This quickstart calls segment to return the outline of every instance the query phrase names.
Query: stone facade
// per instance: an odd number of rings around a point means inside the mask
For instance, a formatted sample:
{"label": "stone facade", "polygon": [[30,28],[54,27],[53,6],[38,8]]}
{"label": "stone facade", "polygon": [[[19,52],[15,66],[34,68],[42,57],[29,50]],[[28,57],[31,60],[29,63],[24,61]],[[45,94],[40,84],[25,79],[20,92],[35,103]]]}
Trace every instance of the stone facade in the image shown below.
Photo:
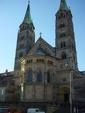
{"label": "stone facade", "polygon": [[[16,78],[17,78],[15,82],[17,86],[21,87],[22,90],[20,91],[22,92],[21,97],[22,101],[37,102],[53,102],[62,103],[65,101],[69,101],[71,91],[70,90],[70,86],[72,89],[72,94],[73,94],[72,98],[74,98],[76,90],[73,86],[70,85],[74,83],[73,82],[75,77],[78,78],[79,78],[79,76],[83,77],[82,76],[78,69],[77,60],[76,46],[75,39],[73,24],[72,19],[72,15],[71,11],[68,7],[65,0],[61,0],[60,5],[60,7],[56,14],[55,29],[55,47],[53,47],[44,40],[43,39],[41,35],[40,35],[39,39],[35,42],[35,38],[34,25],[32,19],[29,18],[31,18],[30,9],[30,4],[28,4],[27,10],[25,16],[25,17],[21,25],[19,30],[18,37],[16,52],[15,63],[15,74]],[[19,51],[18,50],[18,46],[21,46],[18,44],[22,43],[22,41],[25,46],[25,49],[24,47],[19,49]],[[23,51],[24,49],[22,56],[19,56],[19,52],[20,50],[21,52],[23,48]],[[19,40],[19,38],[22,39],[22,35],[24,36],[23,40]],[[27,42],[27,46],[26,47],[25,42]],[[28,50],[27,53],[25,50]],[[29,51],[28,49],[29,46]],[[18,54],[18,58],[17,56]]]}
{"label": "stone facade", "polygon": [[[10,84],[8,89],[12,89],[16,91],[15,92],[13,96],[10,94],[12,98],[14,95],[16,101],[27,102],[40,102],[55,103],[52,105],[61,105],[61,103],[69,103],[70,94],[72,94],[72,98],[75,102],[75,97],[77,93],[83,91],[84,89],[82,82],[82,80],[84,84],[85,80],[85,76],[84,78],[85,73],[78,70],[77,59],[76,46],[74,32],[73,28],[72,15],[71,11],[68,7],[65,0],[61,0],[60,4],[60,8],[56,14],[55,31],[56,36],[55,39],[55,47],[53,47],[44,40],[43,39],[41,35],[38,40],[35,43],[35,34],[33,22],[31,18],[30,9],[30,4],[28,4],[27,10],[23,21],[19,28],[17,43],[15,59],[15,62],[13,74],[13,79],[15,82],[14,87],[10,87]],[[53,109],[57,107],[51,105],[50,108],[47,104],[48,111],[54,111]],[[0,86],[1,93],[0,94],[0,98],[2,98],[2,92],[3,86]],[[82,90],[77,90],[80,86]],[[5,88],[7,89],[7,87],[5,84]],[[85,98],[84,95],[83,98]],[[82,100],[81,97],[80,100]],[[3,75],[5,74],[0,74]]]}

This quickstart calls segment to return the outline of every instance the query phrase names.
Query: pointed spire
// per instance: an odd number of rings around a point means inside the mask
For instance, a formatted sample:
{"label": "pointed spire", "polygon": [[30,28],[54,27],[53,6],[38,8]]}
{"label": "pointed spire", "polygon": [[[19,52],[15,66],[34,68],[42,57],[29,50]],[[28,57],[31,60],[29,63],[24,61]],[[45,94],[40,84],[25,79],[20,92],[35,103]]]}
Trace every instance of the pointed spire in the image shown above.
{"label": "pointed spire", "polygon": [[66,0],[61,0],[60,5],[60,10],[69,10],[68,6],[67,5]]}
{"label": "pointed spire", "polygon": [[33,24],[31,17],[30,10],[30,1],[28,1],[28,5],[24,19],[23,23],[32,24]]}

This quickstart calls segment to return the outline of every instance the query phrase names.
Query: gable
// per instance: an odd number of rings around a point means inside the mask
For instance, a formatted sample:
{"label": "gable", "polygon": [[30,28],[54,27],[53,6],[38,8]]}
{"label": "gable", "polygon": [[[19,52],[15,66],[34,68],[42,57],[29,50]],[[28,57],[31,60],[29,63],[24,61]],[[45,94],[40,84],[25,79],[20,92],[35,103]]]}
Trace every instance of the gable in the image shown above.
{"label": "gable", "polygon": [[29,52],[28,55],[45,55],[54,56],[55,55],[53,51],[53,48],[45,41],[41,38],[39,38],[35,44]]}
{"label": "gable", "polygon": [[37,47],[36,54],[45,55],[47,54],[45,50],[43,48],[39,47],[38,49]]}

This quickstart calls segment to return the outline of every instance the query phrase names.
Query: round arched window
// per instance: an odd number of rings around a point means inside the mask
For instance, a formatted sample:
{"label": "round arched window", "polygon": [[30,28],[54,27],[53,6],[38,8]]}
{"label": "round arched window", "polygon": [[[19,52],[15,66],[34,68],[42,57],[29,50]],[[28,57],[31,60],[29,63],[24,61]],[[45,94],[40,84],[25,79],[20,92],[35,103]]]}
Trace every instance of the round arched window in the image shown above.
{"label": "round arched window", "polygon": [[33,76],[31,67],[26,73],[26,82],[31,83],[32,81]]}
{"label": "round arched window", "polygon": [[51,79],[50,75],[50,71],[47,71],[47,83],[50,83]]}
{"label": "round arched window", "polygon": [[61,55],[62,60],[63,59],[66,59],[67,57],[66,53],[64,51]]}
{"label": "round arched window", "polygon": [[37,81],[40,82],[42,81],[42,72],[39,70],[37,73]]}

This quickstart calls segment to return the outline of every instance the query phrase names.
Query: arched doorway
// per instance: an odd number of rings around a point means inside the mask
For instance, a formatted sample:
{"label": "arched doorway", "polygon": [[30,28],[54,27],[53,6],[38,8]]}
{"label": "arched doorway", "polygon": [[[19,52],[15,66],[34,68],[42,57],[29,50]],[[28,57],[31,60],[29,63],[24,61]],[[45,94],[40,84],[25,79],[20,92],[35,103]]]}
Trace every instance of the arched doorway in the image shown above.
{"label": "arched doorway", "polygon": [[60,99],[62,101],[60,102],[69,103],[69,90],[70,92],[69,87],[65,86],[62,87],[61,86],[59,91],[60,95]]}

